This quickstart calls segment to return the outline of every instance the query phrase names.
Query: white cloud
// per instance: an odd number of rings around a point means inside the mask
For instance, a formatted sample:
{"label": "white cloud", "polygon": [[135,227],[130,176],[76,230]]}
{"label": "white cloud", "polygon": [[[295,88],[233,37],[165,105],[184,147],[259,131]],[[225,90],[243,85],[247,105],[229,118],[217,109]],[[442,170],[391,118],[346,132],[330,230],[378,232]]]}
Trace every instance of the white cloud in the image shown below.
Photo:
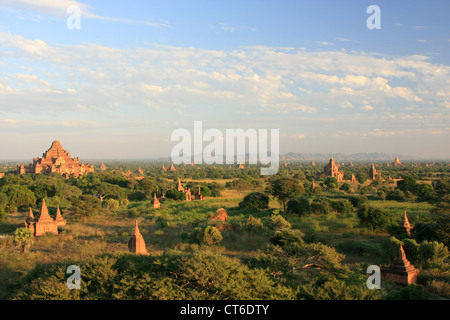
{"label": "white cloud", "polygon": [[[450,107],[450,69],[448,65],[431,63],[426,55],[392,57],[362,52],[324,51],[315,52],[300,48],[244,47],[228,51],[155,45],[149,48],[122,49],[92,44],[61,46],[50,45],[39,39],[30,39],[0,31],[0,42],[4,50],[13,50],[15,59],[19,58],[27,72],[12,74],[0,73],[0,110],[9,110],[14,105],[14,112],[35,112],[33,105],[41,105],[44,109],[59,112],[70,110],[106,110],[122,105],[138,106],[166,110],[175,110],[179,108],[194,108],[201,105],[222,108],[238,109],[243,112],[253,112],[257,108],[265,112],[273,112],[314,114],[319,110],[362,106],[362,110],[377,114],[384,119],[401,119],[400,115],[387,109],[390,104],[406,107],[414,103],[419,109],[420,114],[426,114],[431,106],[442,112]],[[52,72],[51,76],[42,75],[35,66],[39,62],[47,63]],[[3,50],[3,61],[8,64],[13,56],[5,55]],[[11,81],[12,77],[19,82]]]}
{"label": "white cloud", "polygon": [[67,9],[72,6],[78,7],[80,10],[81,18],[102,20],[107,21],[131,24],[136,24],[154,27],[168,27],[170,23],[163,21],[164,22],[146,21],[137,21],[135,20],[117,17],[112,17],[104,16],[94,13],[91,6],[78,1],[68,0],[0,0],[0,4],[1,6],[15,10],[24,10],[54,16],[60,18],[65,18],[68,16]]}

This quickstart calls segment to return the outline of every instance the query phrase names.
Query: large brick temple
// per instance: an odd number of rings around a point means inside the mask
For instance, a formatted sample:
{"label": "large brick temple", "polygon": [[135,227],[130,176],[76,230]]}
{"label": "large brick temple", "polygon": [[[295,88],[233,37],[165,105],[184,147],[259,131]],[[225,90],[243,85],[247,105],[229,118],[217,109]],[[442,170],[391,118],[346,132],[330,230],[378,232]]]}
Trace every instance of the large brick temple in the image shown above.
{"label": "large brick temple", "polygon": [[67,179],[72,173],[76,178],[80,175],[86,174],[94,171],[94,166],[87,163],[80,162],[79,157],[71,158],[70,153],[62,148],[60,141],[55,140],[47,151],[43,154],[42,158],[37,157],[33,159],[33,163],[26,165],[20,163],[17,167],[17,173],[20,174],[30,173],[43,174],[58,173],[65,176]]}

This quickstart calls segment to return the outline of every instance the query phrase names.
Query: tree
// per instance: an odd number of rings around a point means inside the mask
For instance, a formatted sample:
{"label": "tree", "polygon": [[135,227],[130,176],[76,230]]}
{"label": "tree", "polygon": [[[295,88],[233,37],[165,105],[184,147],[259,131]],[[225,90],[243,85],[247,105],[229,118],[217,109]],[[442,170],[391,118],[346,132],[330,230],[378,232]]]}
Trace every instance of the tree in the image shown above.
{"label": "tree", "polygon": [[31,230],[27,228],[17,228],[14,233],[13,238],[13,242],[15,246],[20,248],[21,252],[21,254],[25,253],[29,248],[31,245],[33,241],[33,235]]}
{"label": "tree", "polygon": [[341,200],[335,200],[330,202],[331,208],[337,212],[342,214],[347,215],[353,213],[353,209],[354,210],[352,205],[349,200],[343,199],[339,199]]}
{"label": "tree", "polygon": [[25,186],[21,185],[6,185],[1,188],[0,192],[6,193],[9,199],[7,209],[9,212],[13,212],[19,208],[24,208],[33,207],[36,203],[36,198],[33,192]]}
{"label": "tree", "polygon": [[103,201],[104,198],[112,198],[118,200],[124,198],[125,194],[123,189],[120,186],[113,184],[105,182],[101,182],[99,183],[94,185],[91,189],[91,193],[96,196],[101,200],[99,201]]}
{"label": "tree", "polygon": [[397,184],[398,188],[404,192],[409,191],[413,193],[415,193],[415,192],[417,188],[417,183],[415,177],[411,175],[409,175],[404,178],[404,180],[397,181]]}
{"label": "tree", "polygon": [[337,189],[338,187],[338,180],[336,178],[332,177],[327,177],[324,182],[324,185],[329,189]]}
{"label": "tree", "polygon": [[309,200],[303,197],[297,197],[290,199],[287,203],[287,213],[292,214],[298,214],[299,216],[308,215],[311,213],[311,206]]}
{"label": "tree", "polygon": [[185,200],[186,198],[186,194],[183,192],[176,189],[170,189],[172,190],[168,190],[165,194],[166,198],[172,199],[175,200]]}
{"label": "tree", "polygon": [[276,197],[282,206],[284,211],[286,211],[286,204],[288,200],[292,198],[301,196],[305,191],[303,186],[298,180],[290,178],[278,178],[269,182],[269,184],[266,191]]}
{"label": "tree", "polygon": [[146,178],[140,180],[139,182],[139,186],[140,188],[144,193],[147,197],[152,197],[154,192],[156,189],[156,183],[152,180],[151,179],[146,177]]}
{"label": "tree", "polygon": [[269,202],[269,196],[263,193],[257,192],[254,192],[247,194],[239,204],[239,208],[244,209],[262,210],[266,210],[268,208]]}
{"label": "tree", "polygon": [[315,198],[311,203],[311,212],[314,214],[327,215],[330,211],[330,202],[325,198]]}
{"label": "tree", "polygon": [[376,208],[371,207],[367,205],[362,205],[357,211],[357,215],[362,225],[370,227],[372,230],[385,228],[393,222],[390,216],[386,211]]}
{"label": "tree", "polygon": [[204,244],[210,246],[219,243],[223,239],[222,235],[218,229],[216,227],[212,226],[207,226],[206,228],[196,227],[193,231],[191,236],[193,240],[199,244]]}
{"label": "tree", "polygon": [[83,222],[85,223],[88,217],[97,215],[99,212],[101,208],[101,202],[97,197],[90,195],[80,195],[77,200],[72,206],[72,210],[77,214],[83,217]]}

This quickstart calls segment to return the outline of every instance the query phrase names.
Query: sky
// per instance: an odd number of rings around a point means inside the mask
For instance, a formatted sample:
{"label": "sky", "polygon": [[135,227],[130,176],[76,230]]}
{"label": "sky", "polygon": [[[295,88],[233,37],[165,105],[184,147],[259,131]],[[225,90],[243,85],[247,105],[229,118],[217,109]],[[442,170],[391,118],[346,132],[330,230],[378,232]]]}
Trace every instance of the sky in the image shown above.
{"label": "sky", "polygon": [[[335,153],[383,152],[430,158],[450,159],[450,25],[448,0],[421,1],[307,0],[207,0],[83,1],[61,0],[0,0],[0,159],[30,159],[41,155],[57,139],[74,156],[91,159],[168,157],[176,142],[171,141],[171,132],[182,127],[193,133],[194,121],[202,121],[204,130],[214,127],[224,133],[226,129],[280,129],[280,152]],[[367,20],[379,22],[380,29],[368,29]],[[366,10],[372,5],[378,5],[380,16]]]}

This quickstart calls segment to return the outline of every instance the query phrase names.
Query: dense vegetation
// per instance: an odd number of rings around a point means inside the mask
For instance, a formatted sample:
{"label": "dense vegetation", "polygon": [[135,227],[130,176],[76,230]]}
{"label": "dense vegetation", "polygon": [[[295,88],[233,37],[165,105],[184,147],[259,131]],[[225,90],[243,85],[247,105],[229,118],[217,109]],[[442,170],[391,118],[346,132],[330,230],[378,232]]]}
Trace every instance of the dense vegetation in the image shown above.
{"label": "dense vegetation", "polygon": [[[17,175],[11,171],[0,180],[0,234],[4,235],[0,240],[0,299],[429,299],[450,298],[449,242],[450,182],[447,164],[387,166],[377,165],[384,178],[373,181],[368,179],[369,163],[342,167],[347,180],[354,174],[359,182],[340,182],[323,176],[323,165],[289,164],[272,177],[260,176],[258,166],[247,166],[243,169],[224,166],[179,166],[176,171],[162,171],[159,163],[105,163],[109,169],[67,179],[59,175]],[[405,287],[386,282],[379,291],[366,288],[367,266],[391,263],[401,242],[410,262],[421,270],[417,284]],[[60,234],[33,238],[25,230],[18,227],[32,207],[37,214],[43,197],[53,218],[58,205],[69,223],[60,229]],[[138,220],[150,255],[137,257],[127,251],[127,242],[134,229],[134,220]],[[82,284],[80,290],[68,290],[66,286],[66,267],[73,264],[81,268]],[[195,194],[199,188],[207,200],[186,202],[184,193],[175,190],[178,179]],[[398,232],[405,209],[413,228],[411,236]],[[211,219],[218,208],[225,208],[228,214],[227,222]],[[151,202],[155,193],[161,200],[161,209],[154,209]],[[144,170],[144,178],[137,173],[126,176],[119,170],[135,172],[139,166]]]}

